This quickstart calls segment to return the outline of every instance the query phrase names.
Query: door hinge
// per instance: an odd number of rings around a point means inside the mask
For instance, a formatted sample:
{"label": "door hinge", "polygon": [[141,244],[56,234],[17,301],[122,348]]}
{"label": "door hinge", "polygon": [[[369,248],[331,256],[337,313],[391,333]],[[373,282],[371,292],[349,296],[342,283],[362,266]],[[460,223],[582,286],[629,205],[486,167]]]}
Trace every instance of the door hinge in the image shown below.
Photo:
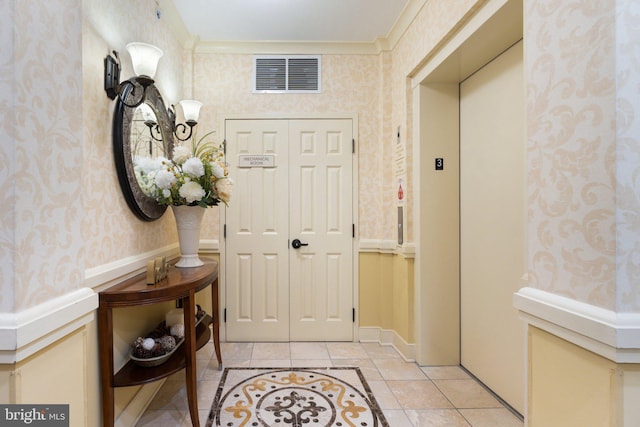
{"label": "door hinge", "polygon": [[354,324],[356,320],[356,312],[355,308],[352,308],[352,320]]}
{"label": "door hinge", "polygon": [[223,227],[223,238],[226,239],[227,235],[227,229],[226,222]]}
{"label": "door hinge", "polygon": [[352,154],[355,154],[355,140],[356,139],[352,138]]}
{"label": "door hinge", "polygon": [[355,225],[356,224],[352,223],[352,238],[353,238],[357,237],[355,235]]}
{"label": "door hinge", "polygon": [[224,156],[226,157],[227,152],[226,151],[227,146],[227,142],[225,138],[222,143],[223,151]]}
{"label": "door hinge", "polygon": [[224,312],[224,323],[228,322],[227,321],[227,310],[225,307]]}

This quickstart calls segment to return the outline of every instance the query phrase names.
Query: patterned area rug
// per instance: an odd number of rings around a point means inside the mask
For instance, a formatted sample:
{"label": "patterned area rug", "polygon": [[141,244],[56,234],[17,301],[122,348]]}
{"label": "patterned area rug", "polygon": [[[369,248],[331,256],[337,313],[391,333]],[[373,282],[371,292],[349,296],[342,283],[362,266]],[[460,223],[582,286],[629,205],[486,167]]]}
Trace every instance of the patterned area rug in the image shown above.
{"label": "patterned area rug", "polygon": [[389,426],[359,368],[345,367],[331,368],[225,368],[205,427],[222,426],[226,427],[263,426],[273,427],[277,426],[298,427],[317,426],[370,427],[374,426],[387,427]]}

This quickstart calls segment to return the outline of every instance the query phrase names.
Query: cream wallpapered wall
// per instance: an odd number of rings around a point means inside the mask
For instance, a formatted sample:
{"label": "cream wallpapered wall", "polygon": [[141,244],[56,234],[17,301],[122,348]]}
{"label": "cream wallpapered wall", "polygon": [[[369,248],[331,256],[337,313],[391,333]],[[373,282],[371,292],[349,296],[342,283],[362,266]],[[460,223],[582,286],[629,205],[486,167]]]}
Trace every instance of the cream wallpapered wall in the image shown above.
{"label": "cream wallpapered wall", "polygon": [[[151,42],[165,50],[156,79],[166,101],[176,103],[181,97],[184,84],[181,47],[163,22],[155,17],[155,1],[52,0],[48,2],[1,0],[0,39],[10,60],[0,62],[1,139],[2,227],[0,243],[0,312],[17,311],[82,286],[84,270],[175,242],[175,228],[170,214],[153,223],[143,223],[131,214],[119,190],[111,153],[111,121],[113,105],[102,91],[102,59],[111,48],[121,52],[124,78],[133,73],[123,45],[134,40]],[[638,101],[638,6],[633,0],[583,1],[525,0],[525,67],[526,71],[529,180],[529,263],[531,285],[616,311],[640,310],[640,294],[636,288],[640,272],[638,210]],[[411,156],[412,103],[407,79],[485,0],[428,0],[390,55],[323,55],[323,93],[319,95],[260,95],[251,93],[252,55],[195,53],[193,65],[193,93],[205,103],[201,122],[206,130],[217,126],[220,113],[357,113],[359,118],[359,238],[394,239],[395,208],[387,202],[395,199],[390,154],[397,124],[405,130]],[[207,216],[203,238],[218,238],[218,227],[215,207]]]}
{"label": "cream wallpapered wall", "polygon": [[[377,131],[381,138],[380,148],[382,151],[374,159],[379,163],[378,167],[382,174],[381,187],[377,189],[370,187],[360,188],[360,194],[378,192],[383,208],[380,212],[379,224],[381,239],[395,240],[397,236],[397,183],[392,162],[396,161],[394,150],[396,142],[397,127],[392,120],[391,100],[393,95],[391,82],[392,76],[392,52],[382,52],[378,58],[379,76],[379,82],[378,87],[380,103],[378,110],[379,117]],[[361,216],[365,216],[368,221],[372,220],[376,212],[365,209]],[[400,129],[401,137],[406,141],[405,129]],[[410,240],[407,229],[405,242]]]}
{"label": "cream wallpapered wall", "polygon": [[13,62],[7,59],[14,57],[13,29],[14,5],[12,0],[0,0],[0,8],[4,11],[0,16],[0,42],[3,59],[0,63],[0,185],[3,189],[0,194],[0,312],[14,311],[14,281],[15,267],[13,251],[15,242],[15,218],[14,213],[15,199],[15,176],[16,172],[15,159],[15,123],[17,116],[14,106],[14,99],[15,88],[13,83],[15,76]]}
{"label": "cream wallpapered wall", "polygon": [[160,88],[178,98],[182,85],[181,48],[161,21],[155,19],[155,1],[52,0],[47,2],[32,0],[1,0],[0,41],[4,45],[0,73],[2,119],[0,153],[2,161],[0,180],[2,187],[0,255],[0,312],[18,312],[82,287],[86,269],[154,249],[175,241],[175,232],[170,217],[153,224],[141,222],[132,215],[123,199],[117,182],[111,149],[111,121],[113,105],[103,92],[103,58],[112,48],[122,52],[123,76],[131,75],[131,66],[124,50],[125,43],[135,40],[151,42],[163,48],[165,53],[157,78]]}
{"label": "cream wallpapered wall", "polygon": [[2,164],[1,183],[2,189],[2,237],[0,241],[1,273],[0,312],[18,311],[82,286],[84,260],[82,235],[77,225],[83,218],[82,180],[82,130],[81,81],[78,71],[82,67],[80,1],[55,0],[41,4],[35,1],[3,1],[0,21],[3,54],[0,69],[3,89],[1,150]]}
{"label": "cream wallpapered wall", "polygon": [[[359,220],[359,237],[364,238],[383,238],[382,210],[383,204],[379,190],[387,169],[391,169],[391,159],[382,160],[379,133],[380,110],[378,86],[380,81],[378,55],[322,55],[322,94],[252,94],[253,56],[248,54],[227,54],[198,52],[194,55],[193,76],[194,95],[204,103],[200,123],[203,131],[217,126],[219,114],[260,114],[271,115],[279,113],[285,114],[323,113],[358,113],[359,128],[355,137],[358,143],[360,203]],[[203,238],[217,238],[217,223],[208,220],[204,225]],[[217,139],[223,139],[223,129],[217,129]]]}
{"label": "cream wallpapered wall", "polygon": [[[395,130],[399,124],[408,141],[406,154],[408,159],[407,168],[408,184],[405,190],[405,196],[408,222],[406,228],[408,241],[413,241],[413,185],[412,181],[413,167],[411,159],[413,151],[412,146],[412,132],[413,128],[412,107],[412,90],[409,79],[412,75],[435,51],[476,9],[486,2],[486,0],[428,0],[393,50],[390,77],[391,92],[393,96],[391,102],[392,132],[389,136],[385,136],[385,140],[390,144],[395,140]],[[386,199],[394,199],[397,189],[394,185],[384,189]],[[395,223],[391,222],[391,228],[387,232],[395,233]]]}
{"label": "cream wallpapered wall", "polygon": [[[411,90],[408,79],[429,53],[459,26],[461,22],[473,13],[486,0],[430,0],[425,5],[392,52],[384,52],[379,55],[323,55],[323,95],[271,95],[251,93],[252,55],[209,53],[198,53],[194,55],[193,85],[188,87],[205,103],[200,123],[217,123],[217,113],[243,113],[356,112],[359,116],[358,144],[359,178],[359,200],[358,237],[362,239],[396,240],[396,214],[397,184],[393,175],[392,160],[397,128],[400,124],[402,136],[407,140],[407,171],[409,182],[405,190],[406,228],[405,242],[413,242],[412,231],[413,227],[411,187],[411,129]],[[219,225],[214,221],[204,221],[203,238],[217,238]],[[224,138],[219,132],[218,139]]]}
{"label": "cream wallpapered wall", "polygon": [[525,2],[527,48],[525,52],[527,99],[529,215],[529,253],[530,285],[614,311],[639,311],[640,295],[636,289],[640,270],[639,171],[638,157],[640,153],[637,115],[640,108],[638,20],[640,13],[637,2],[612,0],[599,2],[534,0]]}
{"label": "cream wallpapered wall", "polygon": [[[598,306],[623,312],[640,310],[640,293],[637,288],[640,275],[639,167],[640,151],[638,147],[640,98],[638,81],[640,48],[638,3],[631,0],[611,0],[598,2],[539,0],[524,0],[525,24],[525,63],[527,99],[528,188],[528,258],[530,285]],[[392,83],[393,123],[406,125],[409,140],[412,126],[410,89],[407,78],[436,51],[438,47],[484,4],[486,0],[429,0],[393,50]],[[408,156],[413,147],[408,144]]]}
{"label": "cream wallpapered wall", "polygon": [[616,5],[616,89],[616,140],[616,184],[617,229],[616,270],[616,297],[617,311],[640,311],[640,127],[640,6],[636,0],[617,0]]}
{"label": "cream wallpapered wall", "polygon": [[122,65],[121,80],[131,77],[133,72],[125,45],[132,41],[141,41],[153,44],[161,48],[164,54],[160,60],[155,80],[166,104],[176,103],[182,96],[183,71],[182,66],[182,47],[175,39],[164,20],[156,18],[156,2],[151,0],[131,2],[126,0],[104,2],[99,0],[84,0],[83,59],[84,122],[84,152],[85,178],[83,188],[86,214],[82,229],[85,243],[90,252],[84,267],[90,268],[163,247],[177,241],[174,221],[170,212],[155,222],[142,222],[132,213],[123,197],[117,178],[113,159],[111,126],[115,101],[108,100],[103,88],[103,59],[110,50],[118,51]]}

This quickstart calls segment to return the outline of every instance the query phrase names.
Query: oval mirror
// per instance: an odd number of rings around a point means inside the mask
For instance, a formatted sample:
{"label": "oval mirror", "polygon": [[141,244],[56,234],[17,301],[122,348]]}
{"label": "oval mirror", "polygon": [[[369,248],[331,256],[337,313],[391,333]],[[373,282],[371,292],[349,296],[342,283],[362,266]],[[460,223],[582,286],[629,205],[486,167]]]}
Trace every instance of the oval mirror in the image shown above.
{"label": "oval mirror", "polygon": [[[151,164],[161,158],[169,158],[173,149],[173,137],[172,126],[163,100],[156,86],[152,84],[146,89],[144,102],[138,106],[133,108],[126,105],[117,97],[113,121],[113,146],[116,169],[120,185],[126,201],[131,210],[141,219],[147,221],[152,221],[161,217],[166,210],[166,206],[158,204],[150,195],[145,180],[140,171],[146,165]],[[134,89],[133,85],[126,85],[123,91],[122,96],[127,103],[133,104]],[[136,86],[135,91],[139,93],[140,88]]]}

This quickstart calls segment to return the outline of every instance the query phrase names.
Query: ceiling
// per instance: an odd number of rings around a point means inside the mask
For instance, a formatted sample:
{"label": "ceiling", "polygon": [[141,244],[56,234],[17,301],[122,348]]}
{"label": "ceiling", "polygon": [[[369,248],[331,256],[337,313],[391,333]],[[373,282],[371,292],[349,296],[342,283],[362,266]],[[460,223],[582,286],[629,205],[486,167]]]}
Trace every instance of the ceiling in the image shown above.
{"label": "ceiling", "polygon": [[387,37],[409,0],[219,0],[172,0],[173,5],[180,15],[187,30],[190,34],[199,38],[201,42],[236,41],[274,41],[347,42],[373,42],[377,39]]}

